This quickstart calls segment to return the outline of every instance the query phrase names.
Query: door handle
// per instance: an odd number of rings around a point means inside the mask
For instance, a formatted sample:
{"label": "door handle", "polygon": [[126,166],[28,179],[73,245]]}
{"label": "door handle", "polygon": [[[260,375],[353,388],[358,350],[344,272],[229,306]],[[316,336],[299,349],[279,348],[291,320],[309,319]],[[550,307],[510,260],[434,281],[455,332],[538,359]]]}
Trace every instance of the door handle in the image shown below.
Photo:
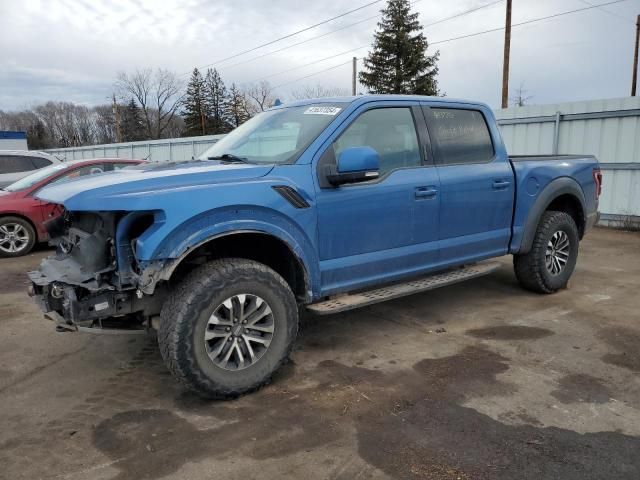
{"label": "door handle", "polygon": [[415,197],[418,198],[426,198],[426,199],[435,197],[437,194],[437,189],[433,187],[428,186],[426,187],[417,187],[415,190]]}
{"label": "door handle", "polygon": [[505,180],[494,180],[492,185],[493,189],[500,190],[505,189],[510,186],[510,182]]}

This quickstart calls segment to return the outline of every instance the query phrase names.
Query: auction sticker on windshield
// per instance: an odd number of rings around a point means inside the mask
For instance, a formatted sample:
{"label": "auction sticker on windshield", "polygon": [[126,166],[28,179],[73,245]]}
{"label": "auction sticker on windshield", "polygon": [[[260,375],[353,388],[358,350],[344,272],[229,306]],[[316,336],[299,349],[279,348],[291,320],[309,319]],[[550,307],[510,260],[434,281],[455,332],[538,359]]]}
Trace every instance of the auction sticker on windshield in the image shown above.
{"label": "auction sticker on windshield", "polygon": [[305,110],[303,114],[329,115],[334,116],[342,109],[338,107],[324,106],[313,106]]}

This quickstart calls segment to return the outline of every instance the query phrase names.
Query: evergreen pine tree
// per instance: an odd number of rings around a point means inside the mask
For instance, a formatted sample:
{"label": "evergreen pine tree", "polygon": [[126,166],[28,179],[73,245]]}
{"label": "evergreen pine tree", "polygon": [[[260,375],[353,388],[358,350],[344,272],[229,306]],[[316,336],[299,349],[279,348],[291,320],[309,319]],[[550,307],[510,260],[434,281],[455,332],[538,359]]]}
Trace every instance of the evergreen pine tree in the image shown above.
{"label": "evergreen pine tree", "polygon": [[434,95],[439,95],[438,85],[436,77],[438,72],[437,62],[439,55],[439,51],[429,57],[426,53],[429,44],[422,32],[423,28],[418,19],[418,13],[411,13],[410,0],[389,0],[385,9],[382,10],[382,17],[378,25],[379,30],[375,32],[374,37],[373,49],[364,60],[365,71],[360,72],[359,77],[361,83],[366,86],[371,93],[382,93]]}
{"label": "evergreen pine tree", "polygon": [[222,79],[216,69],[208,69],[204,82],[205,102],[207,113],[207,133],[214,134],[227,133],[232,128],[226,118],[227,106],[228,101],[226,88]]}
{"label": "evergreen pine tree", "polygon": [[205,134],[206,120],[207,115],[205,103],[205,82],[201,74],[197,68],[194,68],[189,82],[187,86],[186,95],[185,99],[183,103],[184,107],[182,114],[185,123],[184,136],[196,136]]}
{"label": "evergreen pine tree", "polygon": [[38,119],[35,123],[28,126],[26,134],[27,140],[28,148],[32,150],[38,150],[42,149],[49,148],[49,140],[47,137],[47,133],[44,124]]}
{"label": "evergreen pine tree", "polygon": [[145,130],[143,122],[141,110],[133,98],[131,98],[127,105],[121,108],[121,126],[122,140],[126,142],[143,140],[145,136]]}
{"label": "evergreen pine tree", "polygon": [[248,110],[246,103],[247,99],[244,93],[233,83],[229,90],[229,97],[228,99],[226,116],[233,129],[237,127],[249,119]]}

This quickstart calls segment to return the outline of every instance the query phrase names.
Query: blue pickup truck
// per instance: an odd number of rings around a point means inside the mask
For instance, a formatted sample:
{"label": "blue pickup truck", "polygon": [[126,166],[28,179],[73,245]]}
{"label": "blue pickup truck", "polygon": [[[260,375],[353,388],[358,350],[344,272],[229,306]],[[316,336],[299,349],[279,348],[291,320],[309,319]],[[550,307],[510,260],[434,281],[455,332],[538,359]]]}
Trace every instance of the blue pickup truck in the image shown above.
{"label": "blue pickup truck", "polygon": [[46,225],[58,252],[43,261],[39,270],[30,273],[30,293],[60,330],[138,333],[156,329],[162,355],[172,373],[190,389],[208,398],[234,397],[265,385],[290,353],[298,328],[299,307],[327,315],[492,273],[497,264],[487,260],[512,253],[516,276],[525,289],[548,294],[565,287],[574,269],[582,236],[595,224],[602,176],[593,156],[508,156],[492,111],[482,103],[416,96],[366,96],[308,100],[275,107],[254,117],[192,161],[139,166],[45,188],[37,195],[43,201],[64,205],[65,214]]}

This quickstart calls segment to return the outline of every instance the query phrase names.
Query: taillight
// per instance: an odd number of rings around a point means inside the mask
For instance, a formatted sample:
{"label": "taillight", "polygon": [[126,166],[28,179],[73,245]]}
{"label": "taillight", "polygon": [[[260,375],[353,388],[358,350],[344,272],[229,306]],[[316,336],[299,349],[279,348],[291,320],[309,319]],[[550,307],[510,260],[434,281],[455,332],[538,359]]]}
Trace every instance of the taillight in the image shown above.
{"label": "taillight", "polygon": [[598,199],[601,194],[602,190],[602,174],[600,169],[598,168],[597,168],[593,170],[593,176],[596,188],[596,199],[597,197]]}

